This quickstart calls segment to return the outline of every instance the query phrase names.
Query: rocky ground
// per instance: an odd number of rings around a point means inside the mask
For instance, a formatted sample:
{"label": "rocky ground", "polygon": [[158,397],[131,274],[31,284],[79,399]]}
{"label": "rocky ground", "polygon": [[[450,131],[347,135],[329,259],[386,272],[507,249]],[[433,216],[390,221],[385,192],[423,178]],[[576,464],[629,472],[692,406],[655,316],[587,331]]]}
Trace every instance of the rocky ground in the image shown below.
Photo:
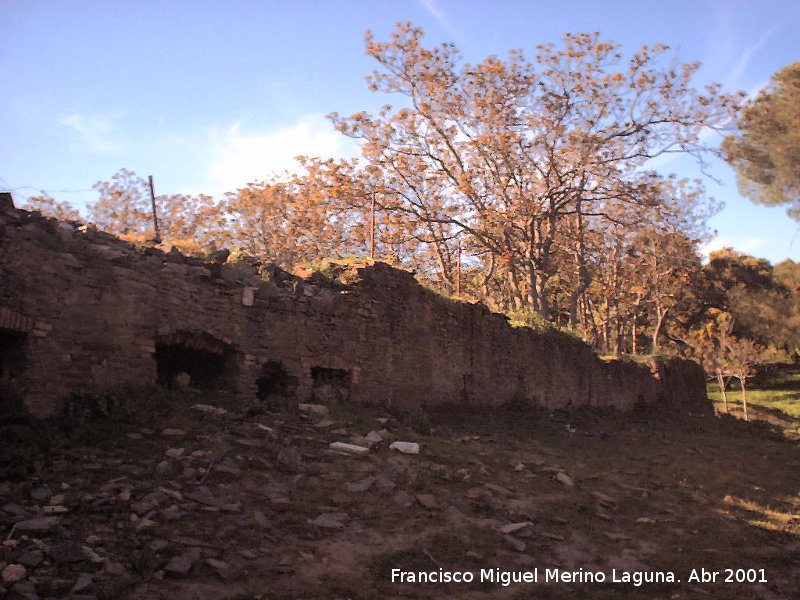
{"label": "rocky ground", "polygon": [[[800,447],[767,428],[726,419],[644,413],[548,413],[526,409],[447,409],[402,416],[374,408],[295,406],[276,412],[249,410],[221,397],[173,394],[156,411],[85,425],[88,436],[56,443],[35,474],[25,480],[0,482],[0,598],[146,599],[413,598],[731,598],[791,599],[800,597]],[[546,568],[585,572],[673,571],[679,583],[542,583]],[[475,583],[403,584],[391,581],[391,571],[473,571]],[[540,582],[505,585],[478,581],[481,568],[520,572],[538,569]],[[764,569],[764,583],[721,583],[725,568]],[[723,571],[716,584],[688,581],[694,568]],[[418,443],[418,455],[389,448],[395,440]]]}

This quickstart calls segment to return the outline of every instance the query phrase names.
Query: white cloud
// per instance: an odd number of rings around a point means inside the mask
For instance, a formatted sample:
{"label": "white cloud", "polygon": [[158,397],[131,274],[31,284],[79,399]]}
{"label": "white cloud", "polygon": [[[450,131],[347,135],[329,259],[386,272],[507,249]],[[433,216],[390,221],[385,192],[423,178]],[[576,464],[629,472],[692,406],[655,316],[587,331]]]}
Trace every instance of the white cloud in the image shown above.
{"label": "white cloud", "polygon": [[116,153],[122,149],[122,144],[112,138],[116,126],[114,117],[99,115],[84,115],[77,113],[73,113],[59,120],[59,124],[69,127],[77,134],[78,139],[70,145],[72,150],[81,152],[98,153]]}
{"label": "white cloud", "polygon": [[708,259],[711,253],[727,247],[735,249],[736,251],[748,254],[766,246],[766,240],[754,237],[745,238],[736,240],[726,237],[716,238],[704,245],[700,249],[701,254],[704,258]]}
{"label": "white cloud", "polygon": [[301,170],[295,158],[301,155],[326,158],[339,158],[355,156],[357,152],[356,144],[335,130],[329,121],[319,114],[302,118],[294,124],[267,131],[246,131],[239,120],[221,134],[213,131],[208,134],[212,144],[210,166],[208,171],[214,193],[223,193],[244,187],[247,183],[264,180],[274,173],[297,172]]}

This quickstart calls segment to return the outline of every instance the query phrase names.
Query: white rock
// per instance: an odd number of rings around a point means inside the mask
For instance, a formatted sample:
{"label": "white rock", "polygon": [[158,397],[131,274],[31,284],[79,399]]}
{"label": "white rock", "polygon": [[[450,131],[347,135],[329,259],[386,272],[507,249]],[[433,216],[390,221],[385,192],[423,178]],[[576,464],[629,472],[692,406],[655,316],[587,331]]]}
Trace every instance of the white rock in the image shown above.
{"label": "white rock", "polygon": [[341,442],[334,442],[330,444],[329,449],[350,454],[363,454],[368,452],[369,448]]}
{"label": "white rock", "polygon": [[395,441],[390,446],[390,450],[396,450],[403,453],[410,454],[419,454],[420,450],[420,447],[418,443],[411,442]]}

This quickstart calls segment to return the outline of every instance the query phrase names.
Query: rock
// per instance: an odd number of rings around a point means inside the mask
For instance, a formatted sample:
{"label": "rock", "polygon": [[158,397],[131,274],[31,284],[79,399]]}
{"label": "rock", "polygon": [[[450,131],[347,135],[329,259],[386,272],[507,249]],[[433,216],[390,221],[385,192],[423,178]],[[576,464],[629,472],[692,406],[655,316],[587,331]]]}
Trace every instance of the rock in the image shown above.
{"label": "rock", "polygon": [[369,477],[362,480],[355,482],[347,483],[345,486],[348,492],[357,493],[362,493],[368,491],[373,484],[377,479],[374,477]]}
{"label": "rock", "polygon": [[301,472],[303,469],[302,458],[300,454],[296,449],[289,447],[281,449],[276,458],[279,465],[286,471],[294,473]]}
{"label": "rock", "polygon": [[508,535],[504,535],[503,539],[507,546],[514,550],[518,552],[523,552],[526,548],[526,544],[520,540],[517,539],[512,536]]}
{"label": "rock", "polygon": [[390,449],[398,451],[402,453],[409,454],[419,454],[420,450],[420,447],[418,443],[410,442],[399,441],[395,441],[390,445]]}
{"label": "rock", "polygon": [[2,580],[4,585],[12,585],[24,579],[27,575],[27,571],[24,565],[18,564],[11,564],[2,569]]}
{"label": "rock", "polygon": [[169,461],[165,460],[159,462],[156,467],[156,473],[163,475],[169,474],[175,470],[175,465]]}
{"label": "rock", "polygon": [[170,448],[165,451],[165,455],[170,458],[174,459],[178,459],[182,457],[185,452],[185,448]]}
{"label": "rock", "polygon": [[349,518],[347,514],[343,513],[323,513],[313,520],[310,520],[309,523],[320,528],[335,529],[342,529],[344,526],[343,521]]}
{"label": "rock", "polygon": [[568,487],[574,487],[574,482],[569,476],[562,472],[556,473],[555,480]]}
{"label": "rock", "polygon": [[23,565],[30,568],[35,568],[43,561],[44,555],[42,551],[37,549],[28,551],[19,556],[18,562]]}
{"label": "rock", "polygon": [[228,411],[226,409],[205,404],[197,403],[199,404],[194,404],[191,408],[196,411],[201,412],[207,414],[211,414],[221,416],[225,415]]}
{"label": "rock", "polygon": [[71,542],[60,542],[50,546],[46,553],[57,563],[68,563],[81,562],[88,559],[88,554],[82,545]]}
{"label": "rock", "polygon": [[592,494],[599,502],[609,505],[617,502],[611,497],[601,492],[597,491],[593,491]]}
{"label": "rock", "polygon": [[19,517],[23,517],[28,514],[25,508],[18,505],[11,503],[3,505],[2,510],[7,513]]}
{"label": "rock", "polygon": [[383,438],[378,432],[373,430],[368,433],[365,437],[367,441],[374,444],[382,442]]}
{"label": "rock", "polygon": [[128,438],[135,441],[142,440],[144,436],[142,434],[134,432],[130,432],[125,434],[127,438]]}
{"label": "rock", "polygon": [[185,437],[188,433],[184,430],[175,428],[166,428],[161,431],[161,435],[165,437],[181,438]]}
{"label": "rock", "polygon": [[636,523],[639,524],[655,524],[657,520],[650,518],[644,517],[640,517],[636,519]]}
{"label": "rock", "polygon": [[622,533],[609,532],[605,532],[604,535],[611,541],[615,542],[624,541],[628,541],[632,539],[631,537],[626,534]]}
{"label": "rock", "polygon": [[722,502],[727,505],[734,505],[735,501],[734,499],[731,495],[727,495],[723,498]]}
{"label": "rock", "polygon": [[[120,563],[112,561],[106,561],[104,564],[104,571],[109,574],[117,576],[124,576],[127,572],[124,566]],[[162,547],[157,549],[163,549]],[[154,541],[154,546],[156,543]]]}
{"label": "rock", "polygon": [[352,444],[349,444],[341,442],[334,442],[329,445],[329,448],[332,450],[348,454],[353,454],[360,455],[369,452],[369,448]]}
{"label": "rock", "polygon": [[69,512],[69,510],[67,507],[60,505],[56,505],[52,506],[48,505],[48,506],[43,507],[43,512],[46,514],[61,514]]}
{"label": "rock", "polygon": [[44,502],[50,499],[53,494],[50,488],[46,486],[40,486],[42,487],[37,487],[30,490],[30,494],[31,498],[37,501]]}
{"label": "rock", "polygon": [[502,486],[496,484],[488,483],[484,484],[484,488],[498,495],[506,497],[511,497],[514,495],[512,491]]}
{"label": "rock", "polygon": [[209,558],[204,562],[224,581],[230,581],[235,578],[236,573],[235,572],[228,563],[217,559]]}
{"label": "rock", "polygon": [[400,490],[393,495],[392,499],[394,503],[404,508],[411,506],[412,502],[410,495],[404,490]]}
{"label": "rock", "polygon": [[305,414],[321,418],[329,416],[329,410],[326,406],[318,404],[306,404],[302,403],[298,405],[299,411]]}
{"label": "rock", "polygon": [[71,590],[73,594],[75,593],[79,593],[91,587],[94,581],[92,575],[87,573],[80,573],[78,578]]}
{"label": "rock", "polygon": [[555,551],[556,556],[567,568],[572,569],[586,565],[594,561],[595,557],[591,554],[572,544],[563,543],[556,546]]}
{"label": "rock", "polygon": [[256,510],[253,514],[253,518],[255,522],[259,527],[264,528],[268,527],[270,523],[268,518],[264,514],[263,512]]}
{"label": "rock", "polygon": [[329,429],[336,426],[337,422],[331,419],[322,419],[313,425],[318,429]]}
{"label": "rock", "polygon": [[39,596],[36,591],[34,583],[30,580],[24,580],[15,584],[7,597],[10,600],[39,600]]}
{"label": "rock", "polygon": [[186,576],[191,570],[194,562],[188,554],[176,556],[171,559],[164,568],[165,572],[173,576]]}
{"label": "rock", "polygon": [[416,494],[416,500],[419,505],[428,510],[433,510],[439,508],[439,504],[434,496],[430,494]]}
{"label": "rock", "polygon": [[524,522],[512,523],[506,525],[499,528],[499,531],[504,534],[511,534],[524,529],[533,524],[529,520]]}
{"label": "rock", "polygon": [[22,533],[39,533],[49,531],[60,523],[61,521],[60,517],[50,516],[26,520],[16,523],[15,530]]}
{"label": "rock", "polygon": [[217,504],[215,500],[208,491],[207,489],[201,487],[194,491],[186,494],[186,498],[207,506],[217,507]]}

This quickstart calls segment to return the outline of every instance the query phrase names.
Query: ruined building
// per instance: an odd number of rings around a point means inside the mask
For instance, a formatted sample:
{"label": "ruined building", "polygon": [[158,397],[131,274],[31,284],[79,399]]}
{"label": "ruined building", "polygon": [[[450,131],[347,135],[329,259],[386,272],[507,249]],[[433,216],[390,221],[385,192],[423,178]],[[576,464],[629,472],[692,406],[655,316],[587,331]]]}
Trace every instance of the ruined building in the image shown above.
{"label": "ruined building", "polygon": [[91,227],[45,218],[39,213],[15,209],[9,194],[0,195],[0,388],[21,398],[31,413],[42,418],[57,414],[62,400],[74,393],[97,393],[120,386],[173,385],[177,382],[205,389],[228,391],[262,399],[278,394],[325,402],[375,403],[404,410],[437,403],[492,404],[520,401],[553,408],[585,404],[631,408],[636,402],[666,402],[687,409],[702,409],[706,402],[704,373],[695,363],[675,360],[653,366],[601,361],[586,345],[511,327],[503,316],[491,313],[484,305],[452,302],[420,286],[410,273],[380,263],[356,265],[343,273],[346,282],[316,274],[302,280],[279,269],[239,264],[217,264],[150,247],[142,249]]}

